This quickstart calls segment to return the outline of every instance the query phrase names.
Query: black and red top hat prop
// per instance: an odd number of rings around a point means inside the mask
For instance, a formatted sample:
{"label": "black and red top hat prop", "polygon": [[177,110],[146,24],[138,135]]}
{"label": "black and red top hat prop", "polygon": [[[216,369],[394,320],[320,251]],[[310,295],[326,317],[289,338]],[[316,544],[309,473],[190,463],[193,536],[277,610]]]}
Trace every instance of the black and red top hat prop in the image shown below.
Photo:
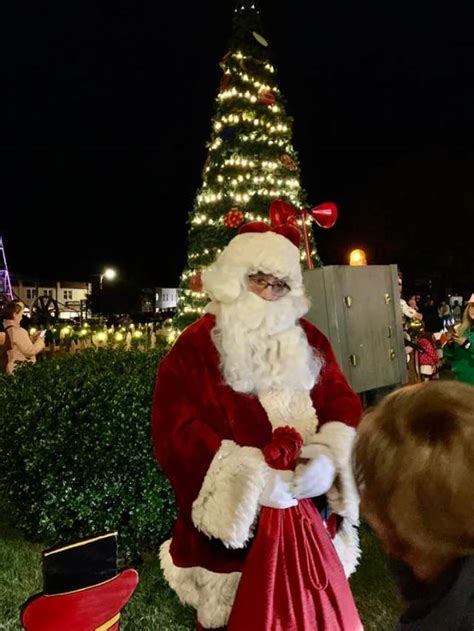
{"label": "black and red top hat prop", "polygon": [[43,592],[32,597],[23,605],[21,613],[21,624],[28,631],[118,631],[120,623],[120,614],[136,588],[139,579],[136,570],[129,569],[119,572],[117,568],[117,533],[110,533],[61,547],[52,548],[43,552],[43,576],[44,588]]}

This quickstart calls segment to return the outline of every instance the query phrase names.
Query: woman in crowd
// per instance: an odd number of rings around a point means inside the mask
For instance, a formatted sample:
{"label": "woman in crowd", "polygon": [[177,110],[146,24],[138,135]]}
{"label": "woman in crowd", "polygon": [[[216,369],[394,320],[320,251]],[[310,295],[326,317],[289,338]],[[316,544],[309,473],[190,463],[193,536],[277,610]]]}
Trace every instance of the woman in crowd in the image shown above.
{"label": "woman in crowd", "polygon": [[453,374],[457,380],[474,385],[474,292],[468,302],[463,313],[462,322],[449,330],[447,336],[446,342],[443,348],[443,356],[450,362]]}
{"label": "woman in crowd", "polygon": [[41,352],[44,348],[44,340],[39,333],[34,339],[31,339],[27,331],[20,326],[24,311],[24,305],[19,302],[11,301],[6,304],[4,308],[3,315],[4,319],[3,323],[5,336],[2,358],[2,365],[0,369],[8,374],[12,374],[20,362],[24,362],[35,363],[37,354]]}

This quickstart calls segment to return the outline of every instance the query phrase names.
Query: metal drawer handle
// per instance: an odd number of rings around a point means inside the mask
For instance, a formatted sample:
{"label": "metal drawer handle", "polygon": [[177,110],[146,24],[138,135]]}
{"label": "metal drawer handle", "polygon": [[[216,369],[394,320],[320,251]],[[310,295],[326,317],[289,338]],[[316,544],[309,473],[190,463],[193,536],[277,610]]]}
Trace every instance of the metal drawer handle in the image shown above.
{"label": "metal drawer handle", "polygon": [[355,367],[358,365],[358,359],[356,355],[355,354],[351,354],[349,358],[352,366]]}
{"label": "metal drawer handle", "polygon": [[396,353],[394,349],[392,348],[390,348],[389,353],[390,359],[393,360],[396,358]]}
{"label": "metal drawer handle", "polygon": [[386,293],[384,295],[385,304],[389,304],[391,302],[391,298],[390,294]]}
{"label": "metal drawer handle", "polygon": [[351,296],[347,296],[344,298],[344,302],[347,307],[350,308],[352,304],[352,298]]}
{"label": "metal drawer handle", "polygon": [[392,336],[392,327],[389,325],[387,325],[388,331],[388,338],[391,338]]}

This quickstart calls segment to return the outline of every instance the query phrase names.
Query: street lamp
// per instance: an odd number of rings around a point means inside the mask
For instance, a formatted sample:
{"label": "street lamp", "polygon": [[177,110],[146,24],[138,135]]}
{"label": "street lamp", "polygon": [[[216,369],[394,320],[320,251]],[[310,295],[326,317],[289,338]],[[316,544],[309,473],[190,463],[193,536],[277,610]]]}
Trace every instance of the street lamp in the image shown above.
{"label": "street lamp", "polygon": [[102,290],[102,286],[103,278],[107,279],[108,280],[113,280],[116,278],[117,274],[116,270],[115,270],[111,268],[106,268],[100,275],[100,281],[99,285],[101,290]]}

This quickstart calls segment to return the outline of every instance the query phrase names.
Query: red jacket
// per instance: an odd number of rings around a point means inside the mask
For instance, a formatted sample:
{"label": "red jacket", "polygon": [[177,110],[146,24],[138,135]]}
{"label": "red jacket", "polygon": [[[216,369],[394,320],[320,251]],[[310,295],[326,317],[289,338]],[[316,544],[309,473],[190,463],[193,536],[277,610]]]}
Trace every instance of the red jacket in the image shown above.
{"label": "red jacket", "polygon": [[419,365],[425,365],[436,366],[440,359],[436,349],[432,342],[425,338],[421,338],[416,342],[424,351],[419,353]]}
{"label": "red jacket", "polygon": [[[159,464],[171,483],[176,496],[178,515],[172,540],[162,552],[162,563],[166,577],[182,599],[199,609],[197,599],[195,574],[190,571],[178,572],[182,568],[204,569],[216,573],[239,573],[248,548],[243,538],[241,545],[222,541],[213,532],[211,537],[203,525],[193,520],[193,504],[202,493],[205,479],[217,484],[214,480],[228,474],[220,468],[220,457],[223,464],[234,462],[235,472],[228,479],[235,480],[244,467],[236,454],[242,447],[254,448],[240,451],[249,462],[256,463],[261,449],[270,442],[273,428],[265,410],[256,395],[237,393],[225,384],[219,367],[220,359],[210,335],[215,323],[215,316],[207,314],[184,331],[160,365],[158,370],[152,410],[152,430],[154,450]],[[301,324],[311,345],[324,359],[324,364],[317,384],[310,393],[312,405],[317,413],[320,428],[330,421],[340,421],[332,424],[343,430],[345,426],[356,427],[362,410],[359,398],[351,389],[339,368],[328,340],[314,325],[302,319]],[[223,501],[216,520],[232,524],[227,502]],[[248,477],[236,486],[236,493],[245,494],[245,484],[251,485],[253,474],[249,473]],[[220,626],[220,618],[209,619],[199,618],[205,626]],[[200,504],[200,510],[206,510],[216,498],[206,496]],[[254,522],[257,515],[251,515],[250,522]]]}

